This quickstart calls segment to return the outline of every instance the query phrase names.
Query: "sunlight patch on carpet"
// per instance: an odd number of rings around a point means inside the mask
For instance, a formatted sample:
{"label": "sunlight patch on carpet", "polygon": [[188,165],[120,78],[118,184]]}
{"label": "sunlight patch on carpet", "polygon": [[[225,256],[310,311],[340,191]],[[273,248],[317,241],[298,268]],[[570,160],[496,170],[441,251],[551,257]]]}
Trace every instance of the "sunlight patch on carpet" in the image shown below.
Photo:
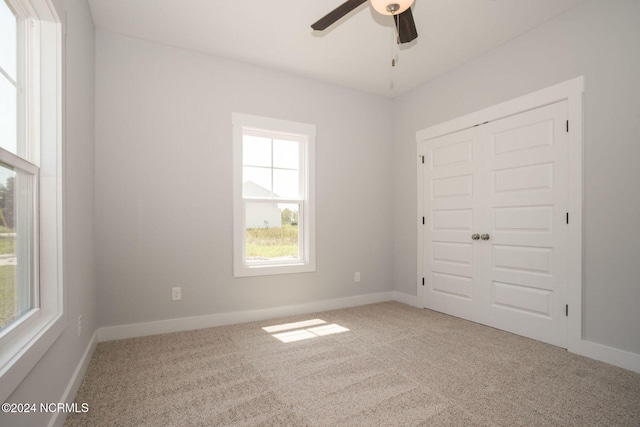
{"label": "sunlight patch on carpet", "polygon": [[316,325],[325,324],[326,321],[319,319],[312,319],[310,320],[283,324],[266,327],[261,328],[270,333],[283,331],[287,330],[303,328]]}
{"label": "sunlight patch on carpet", "polygon": [[262,329],[269,333],[275,338],[285,343],[299,341],[349,331],[349,329],[336,324],[327,324],[323,319],[311,319],[311,320],[264,327]]}

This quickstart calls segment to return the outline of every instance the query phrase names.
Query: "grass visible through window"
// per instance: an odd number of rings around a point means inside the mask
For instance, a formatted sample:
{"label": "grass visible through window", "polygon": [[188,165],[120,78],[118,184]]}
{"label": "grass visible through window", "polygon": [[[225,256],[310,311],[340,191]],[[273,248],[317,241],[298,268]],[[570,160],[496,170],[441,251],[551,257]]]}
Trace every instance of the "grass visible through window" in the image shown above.
{"label": "grass visible through window", "polygon": [[286,225],[284,227],[272,228],[254,228],[246,230],[246,260],[292,259],[299,259],[298,233],[298,226]]}
{"label": "grass visible through window", "polygon": [[16,295],[15,272],[15,237],[13,234],[13,230],[0,226],[0,330],[16,319],[16,310],[17,304]]}

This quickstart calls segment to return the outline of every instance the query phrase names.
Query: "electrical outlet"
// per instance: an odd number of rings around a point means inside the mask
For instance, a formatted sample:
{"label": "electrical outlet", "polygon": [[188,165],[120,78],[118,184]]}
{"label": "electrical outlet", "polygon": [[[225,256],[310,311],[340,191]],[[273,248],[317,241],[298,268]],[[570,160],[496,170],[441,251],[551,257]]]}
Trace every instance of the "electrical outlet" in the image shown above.
{"label": "electrical outlet", "polygon": [[354,282],[356,282],[356,283],[360,282],[360,272],[355,272],[354,278]]}
{"label": "electrical outlet", "polygon": [[172,290],[172,300],[174,301],[181,300],[181,287],[173,287]]}
{"label": "electrical outlet", "polygon": [[82,317],[83,316],[79,315],[77,321],[77,336],[80,337],[82,332]]}

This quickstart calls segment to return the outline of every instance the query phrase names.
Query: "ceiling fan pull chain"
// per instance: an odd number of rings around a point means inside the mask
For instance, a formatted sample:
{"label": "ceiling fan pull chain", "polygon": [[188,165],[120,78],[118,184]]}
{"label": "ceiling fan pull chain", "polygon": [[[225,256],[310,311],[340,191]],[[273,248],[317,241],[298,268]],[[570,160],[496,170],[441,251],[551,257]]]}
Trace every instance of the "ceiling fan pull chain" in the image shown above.
{"label": "ceiling fan pull chain", "polygon": [[[394,46],[393,38],[395,35],[394,33],[392,36],[391,51],[392,60],[391,63],[392,67],[395,67],[396,63],[396,60]],[[395,31],[394,32],[395,34]]]}
{"label": "ceiling fan pull chain", "polygon": [[[391,47],[392,55],[392,59],[391,63],[392,67],[395,67],[398,61],[398,37],[397,30],[394,24],[394,28],[392,30],[392,40]],[[394,20],[397,17],[393,16]]]}
{"label": "ceiling fan pull chain", "polygon": [[396,45],[400,44],[399,22],[399,16],[397,15],[392,15],[392,19],[394,20],[394,31],[395,41]]}
{"label": "ceiling fan pull chain", "polygon": [[398,72],[395,69],[398,62],[398,52],[396,40],[396,34],[395,30],[392,30],[391,39],[391,43],[390,47],[391,51],[391,66],[389,70],[389,88],[393,91],[395,84],[395,74]]}

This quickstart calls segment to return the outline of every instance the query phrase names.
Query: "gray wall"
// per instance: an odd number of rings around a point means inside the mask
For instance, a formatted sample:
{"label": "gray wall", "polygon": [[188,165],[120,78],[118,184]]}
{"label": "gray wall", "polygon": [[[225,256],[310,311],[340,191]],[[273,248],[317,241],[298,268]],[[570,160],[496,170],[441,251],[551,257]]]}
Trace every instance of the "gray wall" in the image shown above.
{"label": "gray wall", "polygon": [[[390,100],[266,69],[97,30],[96,35],[96,252],[100,327],[175,318],[277,307],[392,290],[392,193]],[[314,124],[317,128],[316,147],[316,206],[317,272],[311,273],[234,279],[232,267],[232,111]],[[182,286],[182,302],[171,302],[172,286]],[[353,280],[355,270],[362,273],[362,281],[356,284]]]}
{"label": "gray wall", "polygon": [[[64,180],[63,190],[65,199],[64,214],[64,307],[68,327],[21,384],[6,401],[11,402],[60,402],[71,378],[83,355],[96,328],[96,291],[94,257],[94,75],[95,48],[93,23],[87,2],[72,0],[53,0],[62,21],[67,21],[67,35],[65,42],[63,66],[66,72],[63,100],[66,108],[64,131],[66,135],[63,156]],[[36,414],[12,416],[0,413],[0,426],[31,426],[46,425],[52,414]],[[78,315],[82,315],[83,331],[81,338],[77,336],[76,324]]]}
{"label": "gray wall", "polygon": [[581,75],[585,75],[584,134],[583,332],[587,340],[640,354],[640,311],[637,306],[640,301],[640,177],[640,59],[640,2],[636,0],[593,0],[481,56],[395,100],[394,161],[394,205],[405,207],[394,216],[394,284],[397,291],[416,295],[417,244],[416,153],[415,132],[428,127]]}

